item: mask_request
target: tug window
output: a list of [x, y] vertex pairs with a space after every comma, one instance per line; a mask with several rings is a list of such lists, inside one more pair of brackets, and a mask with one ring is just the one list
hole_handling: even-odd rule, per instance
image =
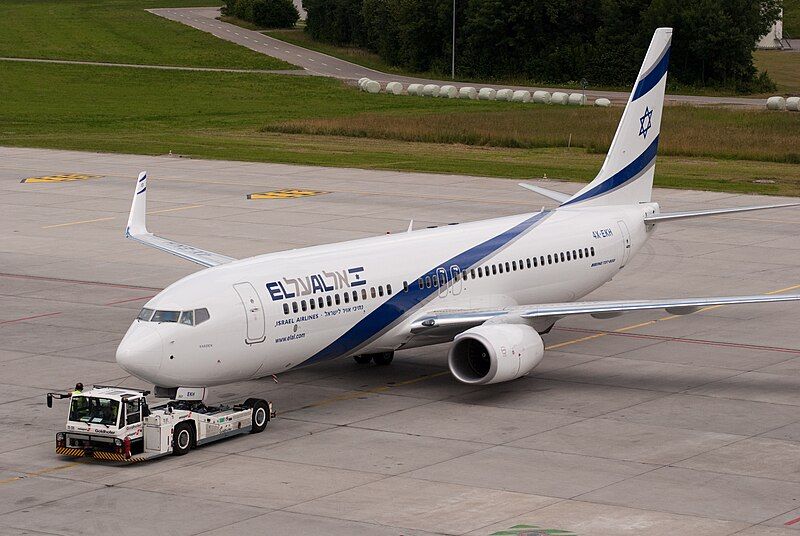
[[289, 307], [288, 303], [284, 303], [283, 306], [283, 310], [284, 314], [288, 315], [290, 311], [289, 312]]

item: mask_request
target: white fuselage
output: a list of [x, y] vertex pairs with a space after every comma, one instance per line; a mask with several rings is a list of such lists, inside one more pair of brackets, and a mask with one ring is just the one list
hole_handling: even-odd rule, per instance
[[[196, 325], [135, 320], [118, 349], [117, 360], [128, 371], [161, 387], [216, 385], [275, 374], [300, 366], [345, 356], [388, 351], [443, 342], [448, 338], [414, 335], [409, 328], [414, 319], [433, 311], [511, 307], [515, 305], [573, 301], [579, 299], [611, 279], [643, 245], [648, 235], [643, 215], [658, 212], [657, 204], [556, 210], [512, 216], [263, 255], [203, 270], [173, 283], [146, 304], [145, 308], [161, 311], [180, 311], [207, 308], [210, 319]], [[534, 327], [543, 332], [553, 321]]]

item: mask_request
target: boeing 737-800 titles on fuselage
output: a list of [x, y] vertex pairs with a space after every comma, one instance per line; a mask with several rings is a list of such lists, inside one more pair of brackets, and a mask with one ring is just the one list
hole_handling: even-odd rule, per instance
[[545, 354], [541, 337], [558, 319], [582, 313], [603, 319], [631, 311], [663, 309], [675, 314], [688, 314], [708, 305], [798, 301], [799, 295], [694, 298], [636, 301], [575, 302], [614, 277], [642, 247], [656, 226], [663, 222], [725, 213], [799, 205], [791, 204], [666, 214], [650, 199], [661, 123], [672, 29], [660, 28], [655, 33], [602, 168], [594, 180], [572, 197], [534, 186], [523, 185], [560, 203], [557, 209], [513, 216], [294, 250], [238, 260], [148, 234], [145, 224], [146, 174], [138, 176], [126, 236], [207, 267], [169, 286], [146, 304], [118, 347], [117, 362], [127, 371], [168, 391], [180, 387], [204, 387], [267, 376], [322, 361], [353, 355], [360, 362], [389, 363], [395, 350], [452, 341], [448, 362], [453, 375], [463, 383], [486, 384], [512, 380], [530, 372]]

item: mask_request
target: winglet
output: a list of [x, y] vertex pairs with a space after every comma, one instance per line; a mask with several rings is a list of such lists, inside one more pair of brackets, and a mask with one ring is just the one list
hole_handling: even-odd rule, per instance
[[147, 176], [146, 171], [142, 171], [139, 175], [134, 192], [132, 203], [126, 230], [126, 237], [145, 235], [148, 234], [146, 226], [146, 198]]

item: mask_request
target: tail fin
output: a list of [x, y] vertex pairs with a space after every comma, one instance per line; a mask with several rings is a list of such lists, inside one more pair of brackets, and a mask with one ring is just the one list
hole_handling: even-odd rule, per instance
[[650, 201], [661, 122], [672, 33], [672, 28], [659, 28], [655, 32], [604, 163], [596, 178], [562, 205], [626, 205]]

